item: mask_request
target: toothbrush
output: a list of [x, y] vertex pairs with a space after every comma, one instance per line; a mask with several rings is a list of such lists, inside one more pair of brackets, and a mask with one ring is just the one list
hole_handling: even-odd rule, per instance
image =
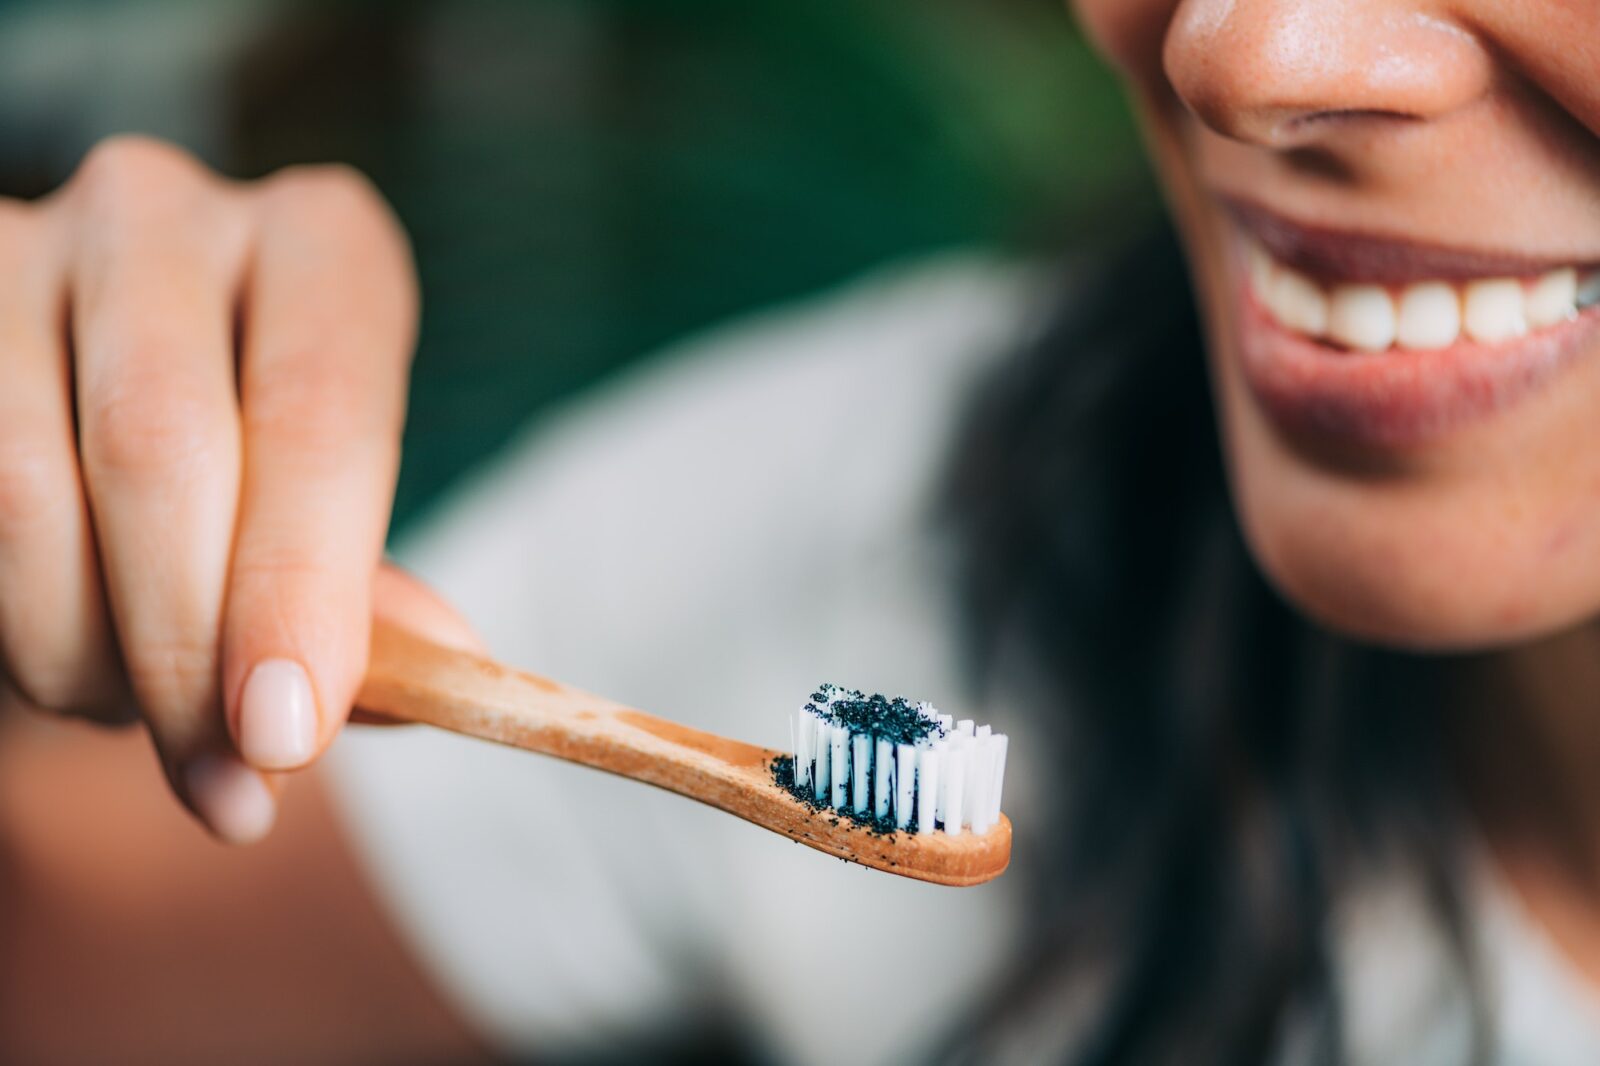
[[[893, 874], [950, 886], [974, 886], [999, 876], [1009, 864], [1012, 825], [998, 809], [1005, 743], [963, 721], [958, 725], [917, 704], [929, 725], [919, 740], [894, 745], [852, 728], [849, 718], [833, 713], [861, 694], [826, 686], [796, 715], [796, 752], [781, 752], [696, 730], [469, 653], [445, 647], [381, 620], [374, 625], [368, 670], [356, 702], [361, 709], [395, 720], [424, 724], [553, 756], [652, 784], [710, 805], [833, 856]], [[988, 785], [950, 788], [956, 777]], [[875, 774], [860, 760], [878, 754]]]

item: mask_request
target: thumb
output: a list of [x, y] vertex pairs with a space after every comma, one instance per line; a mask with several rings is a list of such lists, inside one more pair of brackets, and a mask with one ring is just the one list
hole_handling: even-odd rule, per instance
[[[425, 583], [392, 563], [384, 562], [376, 576], [373, 594], [373, 608], [375, 616], [442, 645], [481, 655], [487, 655], [487, 646], [465, 618]], [[366, 724], [385, 724], [393, 720], [357, 707], [350, 720]]]
[[424, 582], [392, 563], [386, 561], [380, 568], [374, 583], [374, 612], [376, 616], [442, 645], [479, 654], [487, 654], [486, 645], [466, 619]]

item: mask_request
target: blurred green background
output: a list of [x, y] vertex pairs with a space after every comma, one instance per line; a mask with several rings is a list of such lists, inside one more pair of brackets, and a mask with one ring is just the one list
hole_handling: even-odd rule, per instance
[[0, 179], [7, 194], [34, 195], [60, 182], [96, 138], [130, 128], [174, 138], [233, 175], [257, 175], [292, 161], [343, 160], [363, 168], [389, 196], [414, 238], [426, 305], [396, 517], [401, 528], [447, 484], [545, 407], [678, 337], [729, 315], [823, 288], [885, 261], [960, 246], [1049, 254], [1108, 232], [1155, 201], [1118, 88], [1054, 0], [866, 0], [760, 3], [741, 0], [405, 0], [299, 3], [276, 0], [16, 0], [0, 5]]

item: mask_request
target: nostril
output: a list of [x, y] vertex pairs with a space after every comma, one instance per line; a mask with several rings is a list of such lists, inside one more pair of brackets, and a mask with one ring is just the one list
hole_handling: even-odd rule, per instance
[[1292, 149], [1312, 142], [1336, 128], [1379, 123], [1413, 123], [1422, 121], [1420, 116], [1402, 111], [1376, 108], [1343, 108], [1294, 113], [1280, 119], [1271, 129], [1271, 138], [1277, 147]]
[[1321, 178], [1336, 182], [1348, 182], [1354, 179], [1355, 171], [1350, 160], [1324, 146], [1311, 145], [1287, 150], [1283, 154], [1284, 160], [1299, 174]]
[[1289, 133], [1313, 126], [1325, 126], [1334, 123], [1358, 122], [1375, 118], [1400, 122], [1418, 122], [1418, 115], [1407, 114], [1401, 110], [1385, 110], [1380, 107], [1341, 107], [1341, 109], [1319, 110], [1302, 115], [1294, 115], [1283, 120], [1283, 133]]
[[1348, 108], [1318, 111], [1293, 117], [1287, 120], [1286, 125], [1292, 127], [1353, 121], [1365, 119], [1377, 119], [1411, 121], [1417, 120], [1418, 116], [1399, 111], [1369, 108]]

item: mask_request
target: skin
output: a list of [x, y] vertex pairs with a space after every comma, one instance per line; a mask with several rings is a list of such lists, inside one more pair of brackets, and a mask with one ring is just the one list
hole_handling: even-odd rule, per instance
[[[418, 301], [407, 242], [382, 199], [361, 176], [340, 167], [294, 168], [250, 184], [225, 181], [173, 146], [126, 136], [96, 146], [66, 186], [38, 203], [0, 202], [0, 591], [0, 1060], [36, 1062], [118, 1061], [134, 1047], [149, 1061], [471, 1061], [483, 1055], [409, 961], [357, 874], [319, 788], [306, 782], [262, 853], [231, 858], [217, 843], [251, 844], [268, 834], [288, 773], [310, 764], [345, 724], [362, 673], [374, 610], [442, 640], [471, 645], [471, 632], [430, 592], [380, 563], [396, 468]], [[251, 743], [240, 717], [247, 680], [261, 662], [294, 662], [309, 678], [312, 743], [295, 759]], [[115, 739], [31, 724], [18, 707], [52, 718], [143, 724]], [[162, 775], [211, 840], [159, 795]], [[257, 699], [259, 717], [296, 710]]]
[[1546, 386], [1493, 414], [1402, 445], [1323, 439], [1275, 418], [1251, 390], [1242, 368], [1240, 280], [1232, 224], [1218, 197], [1244, 197], [1298, 223], [1443, 246], [1587, 262], [1600, 258], [1600, 7], [1567, 0], [1079, 0], [1075, 8], [1091, 38], [1125, 77], [1189, 256], [1207, 326], [1210, 367], [1236, 509], [1258, 563], [1291, 602], [1332, 629], [1394, 647], [1476, 653], [1462, 674], [1462, 773], [1469, 802], [1498, 869], [1581, 969], [1600, 982], [1600, 744], [1600, 639], [1600, 351], [1584, 352]]
[[[227, 183], [170, 145], [119, 137], [95, 148], [61, 191], [36, 204], [0, 201], [0, 267], [10, 282], [0, 300], [0, 370], [8, 384], [0, 398], [0, 657], [5, 679], [21, 700], [47, 712], [113, 721], [135, 712], [147, 728], [176, 795], [218, 836], [241, 843], [263, 836], [271, 824], [273, 773], [309, 764], [344, 723], [365, 662], [373, 592], [395, 477], [417, 300], [405, 239], [378, 195], [355, 173], [339, 168], [296, 168], [252, 184]], [[315, 740], [296, 760], [242, 743], [241, 694], [252, 669], [266, 661], [296, 662], [310, 679]], [[262, 722], [294, 709], [267, 706], [256, 717]]]

